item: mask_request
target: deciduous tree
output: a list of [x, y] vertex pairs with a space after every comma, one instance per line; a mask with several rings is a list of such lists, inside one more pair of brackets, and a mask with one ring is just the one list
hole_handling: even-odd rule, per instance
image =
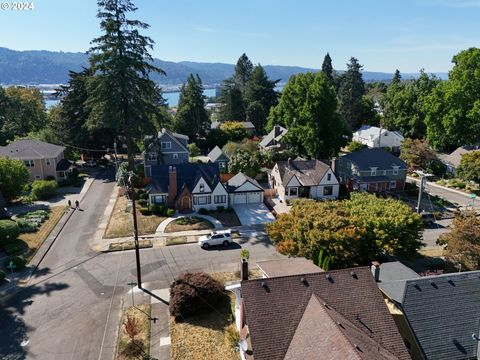
[[7, 200], [13, 199], [19, 196], [24, 186], [28, 183], [29, 179], [29, 174], [26, 166], [23, 161], [19, 160], [1, 157], [0, 160], [0, 189], [2, 193]]
[[259, 173], [261, 160], [258, 152], [254, 152], [254, 153], [243, 150], [238, 150], [231, 156], [228, 165], [228, 169], [230, 173], [236, 173], [241, 172], [251, 177], [255, 177]]
[[457, 174], [463, 179], [467, 181], [472, 181], [480, 183], [480, 150], [478, 151], [473, 151], [469, 153], [462, 154], [460, 165], [457, 170]]
[[426, 141], [418, 139], [414, 139], [406, 138], [403, 142], [400, 149], [400, 158], [405, 161], [410, 169], [417, 170], [427, 170], [430, 166], [437, 158], [436, 152], [432, 149]]

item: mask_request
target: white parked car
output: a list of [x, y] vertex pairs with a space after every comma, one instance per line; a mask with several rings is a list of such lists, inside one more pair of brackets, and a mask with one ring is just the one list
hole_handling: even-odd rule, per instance
[[204, 249], [208, 249], [211, 246], [220, 245], [227, 246], [231, 243], [233, 242], [231, 235], [231, 231], [230, 229], [228, 230], [224, 230], [214, 231], [207, 235], [201, 236], [198, 241], [199, 245]]

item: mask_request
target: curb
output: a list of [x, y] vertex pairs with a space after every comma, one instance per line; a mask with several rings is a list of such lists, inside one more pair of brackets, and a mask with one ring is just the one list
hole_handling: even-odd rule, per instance
[[[466, 198], [470, 198], [470, 196], [469, 194], [456, 189], [451, 188], [440, 185], [436, 183], [427, 181], [426, 184], [428, 186], [436, 187], [436, 188], [447, 191], [455, 193], [459, 195], [462, 195], [466, 197]], [[408, 176], [407, 175], [407, 179], [414, 181], [417, 183], [421, 181], [420, 180], [416, 178]]]

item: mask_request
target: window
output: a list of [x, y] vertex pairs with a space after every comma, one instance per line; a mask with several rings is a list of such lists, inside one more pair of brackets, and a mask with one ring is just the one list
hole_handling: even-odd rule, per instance
[[146, 177], [150, 177], [151, 175], [151, 166], [145, 166], [145, 175]]
[[226, 201], [226, 195], [218, 195], [214, 196], [214, 203], [216, 204], [221, 203], [225, 203]]
[[175, 153], [172, 155], [173, 159], [178, 159], [178, 153]]
[[204, 183], [200, 184], [199, 189], [200, 192], [204, 192], [204, 184], [202, 184]]
[[298, 189], [296, 187], [293, 187], [289, 188], [289, 195], [292, 196], [297, 196], [298, 194]]
[[384, 170], [383, 173], [383, 175], [386, 175], [386, 170]]
[[323, 195], [325, 196], [329, 196], [333, 194], [333, 186], [324, 186], [323, 191]]
[[34, 167], [34, 160], [24, 160], [25, 165], [28, 167]]
[[194, 204], [197, 205], [203, 205], [210, 204], [211, 202], [211, 196], [196, 196], [198, 197], [194, 197]]
[[219, 166], [221, 169], [226, 168], [226, 163], [224, 162], [219, 162]]
[[396, 181], [390, 181], [389, 186], [390, 189], [396, 189], [397, 184]]
[[161, 142], [161, 148], [162, 150], [171, 149], [171, 142]]
[[371, 176], [376, 176], [377, 172], [377, 168], [376, 167], [372, 167], [371, 170]]
[[393, 166], [393, 175], [398, 175], [398, 173], [399, 167], [395, 166], [394, 168]]
[[35, 175], [35, 179], [41, 179], [41, 176], [39, 175]]
[[331, 174], [329, 174], [331, 173], [327, 174], [327, 181], [331, 181]]
[[148, 153], [148, 160], [151, 161], [156, 161], [157, 159], [157, 153], [153, 152], [152, 153]]
[[46, 161], [46, 165], [51, 165], [51, 159], [47, 158]]
[[151, 197], [152, 200], [151, 201], [155, 204], [162, 204], [166, 202], [166, 196], [164, 195], [156, 195]]

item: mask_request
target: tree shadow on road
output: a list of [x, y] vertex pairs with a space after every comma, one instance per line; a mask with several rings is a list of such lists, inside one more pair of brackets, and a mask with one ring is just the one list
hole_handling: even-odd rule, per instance
[[28, 333], [36, 330], [25, 323], [22, 317], [26, 312], [28, 307], [34, 303], [35, 297], [43, 295], [49, 296], [54, 292], [63, 290], [69, 287], [66, 283], [47, 283], [43, 285], [33, 285], [21, 290], [12, 296], [8, 295], [4, 298], [0, 300], [0, 358], [7, 360], [19, 360], [27, 358], [28, 344]]

